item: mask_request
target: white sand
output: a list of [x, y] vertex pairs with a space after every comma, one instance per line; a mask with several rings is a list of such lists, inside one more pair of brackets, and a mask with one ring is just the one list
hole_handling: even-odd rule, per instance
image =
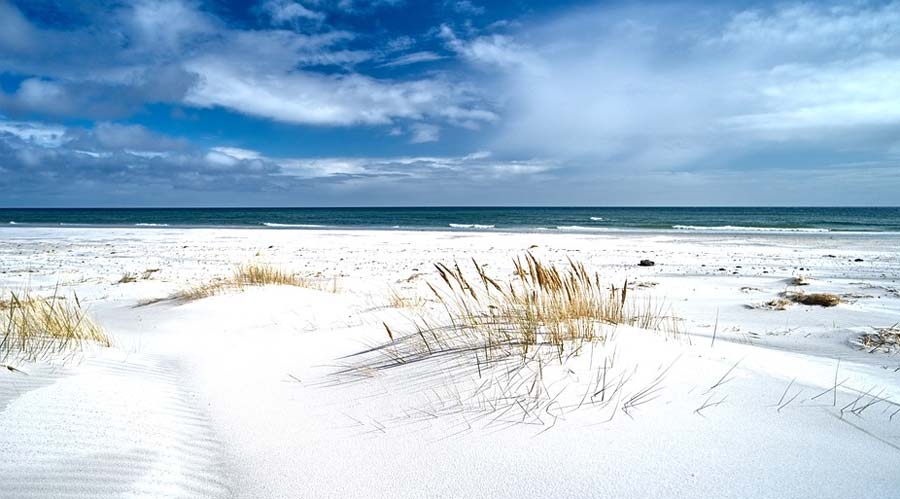
[[[16, 363], [25, 374], [0, 370], [0, 497], [717, 497], [900, 497], [900, 354], [862, 352], [853, 342], [859, 334], [900, 322], [900, 235], [767, 234], [545, 234], [368, 231], [30, 228], [0, 228], [0, 289], [75, 292], [116, 341], [113, 349], [89, 349], [72, 362]], [[612, 282], [637, 281], [633, 294], [664, 300], [683, 321], [681, 338], [620, 326], [611, 341], [546, 369], [545, 384], [558, 402], [528, 415], [508, 404], [489, 411], [474, 394], [484, 379], [430, 361], [385, 371], [354, 382], [336, 373], [350, 355], [387, 340], [382, 321], [407, 332], [415, 310], [388, 307], [389, 291], [426, 296], [425, 282], [436, 280], [431, 263], [478, 258], [495, 277], [509, 277], [512, 259], [533, 245], [536, 256], [561, 263], [567, 255], [581, 260]], [[338, 292], [282, 287], [248, 289], [184, 304], [165, 302], [137, 308], [136, 304], [229, 273], [236, 263], [263, 261], [313, 276], [327, 289], [337, 280]], [[842, 293], [847, 301], [833, 309], [795, 305], [784, 311], [746, 308], [776, 298], [799, 274], [812, 279], [804, 291]], [[616, 353], [611, 375], [630, 379], [612, 403], [579, 403], [591, 390], [602, 362]], [[670, 369], [645, 402], [627, 408], [628, 399], [647, 388], [668, 365]], [[159, 267], [150, 279], [115, 285], [125, 272], [136, 274]], [[658, 262], [653, 268], [635, 266], [644, 257]], [[837, 360], [839, 390], [814, 398], [834, 386]]]

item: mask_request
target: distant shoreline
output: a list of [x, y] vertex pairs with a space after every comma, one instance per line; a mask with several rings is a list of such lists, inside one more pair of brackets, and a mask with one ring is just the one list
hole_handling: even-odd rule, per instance
[[18, 223], [14, 224], [0, 224], [0, 235], [20, 230], [37, 229], [53, 230], [124, 231], [130, 230], [141, 231], [193, 231], [197, 230], [298, 232], [302, 233], [331, 232], [381, 232], [487, 234], [526, 234], [578, 236], [655, 235], [694, 237], [744, 237], [748, 238], [763, 237], [795, 237], [807, 239], [816, 238], [855, 237], [871, 238], [875, 237], [900, 238], [900, 230], [893, 231], [813, 230], [806, 229], [754, 228], [731, 230], [717, 227], [689, 229], [661, 228], [581, 228], [573, 227], [551, 228], [505, 227], [476, 228], [472, 227], [404, 227], [350, 226], [282, 226], [252, 225], [188, 225], [142, 224], [123, 225], [115, 224], [37, 224]]

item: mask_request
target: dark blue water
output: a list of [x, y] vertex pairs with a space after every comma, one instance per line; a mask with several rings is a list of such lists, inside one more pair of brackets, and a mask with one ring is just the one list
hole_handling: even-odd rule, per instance
[[154, 209], [0, 209], [0, 222], [7, 225], [78, 226], [204, 227], [345, 228], [476, 230], [530, 231], [535, 230], [568, 231], [647, 230], [740, 232], [753, 231], [804, 233], [833, 232], [900, 232], [900, 208], [627, 208], [623, 207], [569, 208], [515, 208], [477, 207], [449, 208], [192, 208]]

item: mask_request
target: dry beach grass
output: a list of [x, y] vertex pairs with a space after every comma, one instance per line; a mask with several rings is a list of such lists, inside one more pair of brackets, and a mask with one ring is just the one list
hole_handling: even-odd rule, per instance
[[[231, 276], [220, 278], [216, 278], [209, 281], [180, 290], [166, 298], [153, 300], [141, 303], [141, 306], [168, 300], [172, 301], [185, 302], [193, 301], [209, 297], [232, 290], [240, 290], [250, 286], [261, 286], [272, 285], [293, 286], [311, 288], [322, 288], [312, 280], [287, 271], [275, 266], [257, 263], [250, 263], [237, 266]], [[337, 290], [336, 279], [332, 284], [332, 289]]]
[[[598, 273], [588, 271], [583, 263], [570, 259], [562, 266], [546, 263], [529, 253], [513, 261], [514, 273], [510, 280], [502, 280], [491, 277], [484, 266], [473, 259], [468, 271], [458, 264], [435, 264], [438, 280], [426, 285], [439, 305], [430, 314], [423, 310], [414, 321], [413, 332], [405, 333], [384, 323], [388, 342], [345, 359], [350, 362], [336, 374], [353, 379], [368, 378], [381, 372], [387, 374], [395, 369], [419, 365], [418, 369], [401, 371], [404, 385], [435, 394], [450, 386], [450, 393], [436, 396], [425, 411], [430, 414], [474, 410], [477, 414], [497, 413], [499, 421], [527, 421], [543, 425], [547, 418], [554, 420], [565, 411], [584, 404], [607, 406], [615, 395], [614, 412], [618, 406], [626, 412], [654, 398], [667, 371], [660, 371], [648, 383], [632, 391], [625, 389], [633, 374], [616, 362], [616, 349], [607, 345], [620, 324], [651, 329], [665, 329], [676, 322], [664, 304], [647, 298], [637, 299], [630, 296], [628, 281], [619, 286], [604, 283]], [[586, 391], [578, 400], [564, 405], [552, 387], [556, 378], [567, 376], [569, 361], [579, 364], [583, 352], [594, 367], [590, 383], [577, 389]], [[461, 379], [470, 380], [471, 394], [459, 389]], [[566, 382], [554, 385], [564, 391], [570, 384]], [[594, 355], [603, 356], [594, 363]]]
[[645, 311], [629, 313], [627, 305], [627, 282], [621, 287], [603, 285], [598, 274], [588, 272], [583, 264], [572, 260], [564, 267], [544, 263], [529, 253], [514, 261], [514, 278], [508, 282], [502, 282], [489, 276], [484, 266], [473, 260], [474, 273], [467, 275], [457, 262], [452, 265], [437, 263], [435, 267], [440, 279], [436, 285], [429, 282], [428, 287], [444, 311], [441, 325], [431, 328], [432, 318], [420, 317], [414, 338], [419, 338], [416, 350], [421, 354], [461, 350], [479, 351], [488, 359], [510, 355], [526, 356], [530, 350], [541, 347], [552, 347], [562, 356], [567, 346], [576, 347], [579, 343], [606, 340], [607, 333], [601, 326], [634, 322], [647, 317]]
[[881, 328], [874, 328], [874, 332], [862, 334], [858, 340], [858, 344], [864, 349], [868, 350], [870, 353], [880, 351], [887, 353], [892, 353], [900, 351], [900, 324], [894, 324], [893, 326]]
[[844, 302], [840, 295], [829, 293], [810, 293], [786, 291], [780, 294], [778, 298], [773, 299], [761, 304], [748, 305], [748, 308], [752, 308], [774, 310], [782, 311], [787, 309], [794, 304], [800, 304], [810, 306], [818, 306], [828, 308], [836, 306]]
[[56, 293], [48, 297], [35, 296], [27, 292], [19, 293], [10, 292], [8, 297], [0, 301], [0, 361], [7, 362], [12, 359], [35, 361], [80, 350], [85, 343], [94, 343], [103, 346], [111, 346], [111, 340], [101, 327], [89, 316], [76, 295], [70, 300]]

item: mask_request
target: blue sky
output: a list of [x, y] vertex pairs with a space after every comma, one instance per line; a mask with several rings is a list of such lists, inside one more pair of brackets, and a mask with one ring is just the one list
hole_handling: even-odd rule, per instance
[[354, 0], [267, 0], [240, 2], [176, 0], [94, 1], [0, 0], [0, 206], [302, 206], [419, 205], [897, 205], [900, 188], [900, 2], [589, 2]]

